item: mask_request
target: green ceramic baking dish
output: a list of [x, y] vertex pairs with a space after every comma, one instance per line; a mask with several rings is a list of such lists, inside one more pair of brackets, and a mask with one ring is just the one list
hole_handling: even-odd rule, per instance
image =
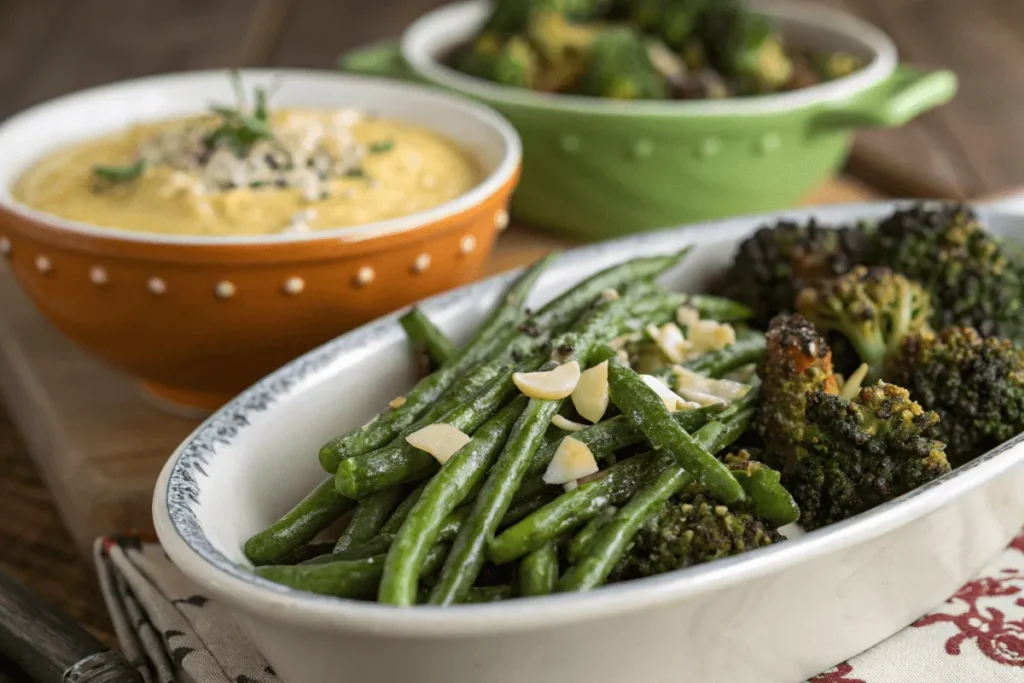
[[756, 10], [771, 17], [789, 42], [804, 48], [848, 51], [866, 60], [866, 67], [850, 76], [796, 91], [756, 97], [701, 101], [621, 101], [540, 93], [497, 85], [459, 73], [443, 63], [444, 56], [475, 34], [490, 12], [486, 0], [473, 0], [444, 6], [416, 20], [395, 44], [382, 44], [346, 55], [340, 63], [346, 70], [422, 80], [487, 103], [507, 117], [521, 133], [524, 150], [523, 176], [512, 203], [515, 214], [530, 222], [587, 239], [601, 239], [658, 227], [736, 214], [760, 212], [792, 206], [836, 171], [843, 163], [857, 128], [899, 126], [953, 98], [958, 83], [950, 71], [922, 71], [899, 64], [894, 44], [882, 30], [844, 13], [807, 2], [770, 0], [754, 3]]

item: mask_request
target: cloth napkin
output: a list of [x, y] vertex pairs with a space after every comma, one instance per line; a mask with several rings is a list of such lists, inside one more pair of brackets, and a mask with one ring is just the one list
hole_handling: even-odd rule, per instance
[[[222, 606], [204, 596], [171, 562], [159, 546], [124, 537], [107, 537], [96, 540], [94, 555], [103, 594], [125, 657], [139, 668], [146, 683], [279, 683], [274, 671], [240, 631]], [[945, 603], [898, 634], [811, 680], [807, 683], [915, 683], [952, 682], [1021, 683], [1024, 679], [1024, 530], [1003, 553]]]

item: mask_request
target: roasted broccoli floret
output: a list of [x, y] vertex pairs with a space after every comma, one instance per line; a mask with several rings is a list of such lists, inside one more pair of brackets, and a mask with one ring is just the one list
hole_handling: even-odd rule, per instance
[[493, 80], [495, 63], [503, 47], [503, 40], [500, 35], [492, 31], [484, 31], [471, 43], [457, 50], [452, 57], [452, 64], [460, 71], [476, 77], [488, 80]]
[[704, 488], [698, 485], [691, 485], [671, 500], [639, 531], [627, 553], [612, 573], [610, 581], [622, 581], [651, 576], [738, 554], [783, 540], [782, 536], [769, 524], [759, 519], [744, 505], [724, 506], [709, 496]]
[[539, 58], [536, 52], [526, 39], [516, 36], [508, 40], [495, 58], [493, 69], [493, 80], [503, 85], [531, 88], [536, 86], [540, 70]]
[[992, 338], [983, 339], [973, 328], [951, 327], [940, 332], [912, 336], [905, 340], [898, 356], [887, 367], [886, 378], [907, 388], [911, 396], [925, 408], [936, 412], [940, 419], [936, 432], [938, 438], [947, 443], [947, 456], [955, 467], [980, 455], [1024, 430], [1024, 351], [1011, 341]]
[[711, 64], [726, 76], [736, 80], [742, 94], [775, 92], [787, 84], [793, 73], [793, 63], [786, 53], [779, 35], [774, 31], [770, 21], [763, 16], [752, 13], [742, 4], [733, 0], [721, 0], [711, 4], [702, 15], [700, 30]]
[[547, 11], [536, 13], [529, 24], [526, 36], [541, 57], [542, 61], [535, 89], [550, 92], [565, 91], [578, 81], [586, 68], [592, 47], [595, 41], [606, 28], [598, 24], [578, 24], [569, 22], [564, 16], [556, 12]]
[[783, 482], [800, 505], [802, 526], [813, 529], [851, 517], [904, 494], [950, 471], [944, 451], [945, 445], [934, 438], [939, 417], [911, 400], [906, 389], [881, 382], [863, 389], [852, 401], [819, 391], [808, 394], [806, 405], [807, 424], [803, 437], [801, 457], [783, 472]]
[[856, 266], [848, 273], [803, 289], [797, 296], [797, 310], [820, 330], [838, 332], [852, 345], [862, 362], [868, 364], [868, 382], [882, 378], [883, 368], [888, 358], [898, 352], [901, 344], [906, 337], [926, 329], [931, 312], [929, 296], [920, 285], [884, 267]]
[[974, 327], [981, 335], [1016, 338], [1021, 332], [1024, 319], [1024, 279], [1021, 268], [995, 237], [986, 232], [973, 212], [964, 206], [920, 204], [899, 210], [880, 222], [874, 235], [871, 263], [885, 265], [922, 284], [930, 291], [932, 302], [932, 327], [938, 329], [954, 325]]
[[489, 18], [484, 27], [485, 31], [493, 31], [505, 37], [525, 32], [537, 13], [552, 12], [574, 21], [583, 21], [595, 19], [605, 12], [605, 3], [601, 0], [496, 0]]
[[842, 52], [823, 55], [816, 55], [812, 60], [812, 67], [820, 79], [826, 81], [833, 80], [847, 76], [863, 68], [863, 60], [851, 54]]
[[674, 49], [681, 50], [697, 29], [703, 12], [709, 0], [621, 0], [614, 4], [611, 12], [614, 18], [625, 19], [644, 32], [660, 37], [668, 45]]
[[740, 244], [733, 261], [719, 289], [726, 295], [750, 306], [754, 312], [752, 324], [764, 328], [775, 315], [794, 311], [797, 292], [822, 280], [846, 273], [859, 263], [863, 263], [869, 249], [869, 238], [860, 228], [845, 228], [832, 229], [811, 220], [803, 224], [787, 221], [760, 228]]
[[652, 64], [645, 39], [636, 31], [626, 28], [616, 28], [603, 31], [594, 41], [589, 54], [587, 68], [576, 88], [580, 94], [598, 97], [629, 100], [638, 99], [664, 99], [667, 93], [664, 80]]
[[756, 429], [765, 445], [765, 462], [770, 466], [786, 472], [799, 460], [806, 427], [805, 411], [808, 394], [819, 391], [837, 395], [839, 388], [838, 378], [833, 372], [830, 349], [826, 341], [809, 321], [798, 315], [780, 315], [771, 321], [766, 337], [766, 350], [764, 358], [758, 367], [762, 398], [755, 424]]

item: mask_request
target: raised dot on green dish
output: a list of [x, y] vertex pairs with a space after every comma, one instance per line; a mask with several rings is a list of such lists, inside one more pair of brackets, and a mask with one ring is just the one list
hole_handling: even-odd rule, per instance
[[770, 153], [776, 151], [781, 145], [781, 139], [779, 135], [775, 133], [767, 133], [761, 137], [758, 146], [759, 150], [763, 153]]
[[707, 158], [715, 156], [721, 151], [721, 142], [718, 138], [710, 137], [701, 141], [698, 152], [701, 157]]
[[580, 140], [576, 135], [570, 134], [564, 134], [559, 138], [559, 143], [562, 150], [568, 153], [570, 153], [578, 151], [580, 147]]
[[633, 156], [638, 159], [643, 159], [650, 158], [653, 154], [654, 150], [654, 146], [653, 142], [647, 139], [639, 139], [634, 144], [632, 150]]

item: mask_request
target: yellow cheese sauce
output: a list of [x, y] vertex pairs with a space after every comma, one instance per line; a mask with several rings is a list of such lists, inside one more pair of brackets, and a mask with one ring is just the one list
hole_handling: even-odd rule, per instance
[[[272, 144], [290, 150], [317, 148], [332, 170], [304, 181], [262, 164], [270, 142], [240, 156], [218, 149], [216, 162], [197, 154], [194, 161], [180, 163], [179, 149], [169, 151], [171, 162], [163, 162], [165, 149], [180, 144], [181, 131], [190, 130], [193, 145], [219, 125], [217, 117], [209, 116], [145, 125], [60, 150], [42, 159], [20, 178], [13, 189], [15, 199], [38, 210], [83, 223], [138, 232], [211, 236], [276, 234], [354, 226], [404, 216], [442, 204], [470, 190], [484, 175], [475, 161], [455, 143], [426, 128], [396, 120], [362, 116], [351, 112], [339, 129], [339, 111], [291, 109], [272, 112], [269, 121], [276, 138]], [[98, 165], [131, 165], [141, 156], [153, 158], [138, 177], [126, 182], [98, 183], [93, 168]], [[298, 156], [302, 169], [313, 168], [315, 159]], [[249, 168], [247, 159], [258, 156], [257, 169]]]

